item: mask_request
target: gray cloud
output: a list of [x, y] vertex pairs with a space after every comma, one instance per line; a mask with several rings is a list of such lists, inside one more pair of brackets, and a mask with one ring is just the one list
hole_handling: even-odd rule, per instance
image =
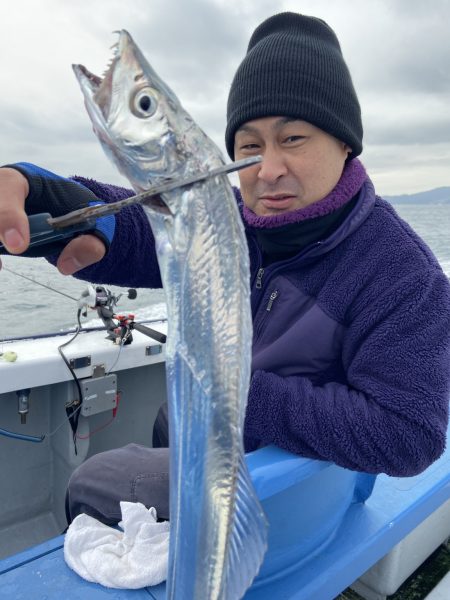
[[[376, 123], [372, 123], [366, 128], [365, 135], [366, 145], [400, 145], [423, 144], [433, 144], [450, 143], [450, 115], [444, 120], [440, 120], [433, 123], [410, 123], [408, 124], [395, 122], [391, 123], [382, 122]], [[450, 179], [450, 164], [449, 166], [449, 181]]]
[[370, 99], [366, 96], [367, 100], [365, 104], [367, 109], [363, 116], [365, 128], [365, 144], [371, 144], [402, 145], [417, 144], [450, 143], [450, 93], [438, 95], [390, 93], [384, 93], [381, 98], [376, 95]]
[[366, 91], [400, 91], [405, 93], [416, 92], [431, 94], [450, 91], [450, 53], [449, 32], [450, 2], [446, 0], [439, 0], [429, 3], [416, 1], [411, 2], [403, 1], [370, 3], [376, 10], [368, 21], [366, 34], [363, 39], [359, 35], [352, 48], [355, 52], [357, 45], [362, 55], [354, 64], [358, 82]]
[[[381, 181], [385, 192], [416, 191], [433, 187], [436, 180], [450, 182], [449, 168], [438, 157], [450, 157], [450, 37], [447, 32], [450, 15], [450, 0], [438, 0], [428, 3], [417, 0], [334, 0], [303, 0], [300, 7], [297, 0], [282, 0], [274, 7], [273, 2], [244, 3], [240, 0], [129, 0], [96, 0], [94, 11], [89, 3], [69, 4], [53, 0], [42, 0], [38, 3], [17, 0], [2, 17], [1, 56], [5, 57], [0, 74], [0, 164], [20, 160], [30, 160], [63, 174], [79, 173], [123, 184], [123, 179], [103, 155], [83, 106], [82, 96], [70, 67], [73, 62], [84, 63], [90, 70], [101, 73], [109, 60], [108, 46], [115, 42], [113, 31], [122, 28], [128, 29], [153, 66], [175, 91], [189, 112], [222, 149], [227, 94], [235, 69], [244, 55], [250, 34], [261, 21], [278, 10], [295, 10], [321, 17], [333, 27], [338, 35], [361, 101], [365, 131], [363, 160], [376, 181]], [[412, 185], [407, 175], [414, 156], [423, 165], [428, 159], [433, 168], [420, 170], [420, 180], [416, 177]], [[394, 167], [396, 155], [403, 165]]]

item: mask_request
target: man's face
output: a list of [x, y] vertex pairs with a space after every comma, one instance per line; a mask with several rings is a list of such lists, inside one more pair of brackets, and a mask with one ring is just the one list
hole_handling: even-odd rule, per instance
[[235, 160], [259, 154], [263, 156], [262, 162], [252, 167], [239, 171], [241, 193], [246, 206], [259, 216], [275, 215], [305, 207], [324, 198], [336, 185], [341, 176], [346, 158], [351, 151], [350, 147], [313, 125], [303, 121], [285, 117], [266, 117], [247, 122], [237, 130], [235, 137]]

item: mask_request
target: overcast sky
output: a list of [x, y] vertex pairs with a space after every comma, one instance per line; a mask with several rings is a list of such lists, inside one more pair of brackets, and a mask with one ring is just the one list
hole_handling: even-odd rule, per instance
[[111, 32], [123, 28], [129, 31], [155, 69], [177, 94], [188, 111], [222, 149], [227, 94], [234, 72], [244, 55], [250, 35], [259, 22], [278, 11], [291, 10], [321, 17], [336, 31], [362, 106], [364, 130], [364, 150], [361, 157], [380, 194], [412, 193], [450, 184], [450, 0], [307, 0], [301, 1], [243, 0], [80, 0], [76, 3], [62, 0], [0, 0], [0, 164], [22, 160], [36, 163], [62, 175], [80, 174], [113, 183], [126, 183], [104, 155], [92, 131], [79, 88], [71, 68], [71, 63], [81, 63], [101, 75], [111, 55], [109, 48], [118, 38]]

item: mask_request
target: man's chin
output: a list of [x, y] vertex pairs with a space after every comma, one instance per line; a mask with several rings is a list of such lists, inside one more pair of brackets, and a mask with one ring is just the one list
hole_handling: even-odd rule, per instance
[[286, 213], [293, 212], [291, 211], [296, 209], [294, 209], [288, 210], [290, 209], [273, 209], [269, 210], [269, 209], [262, 212], [256, 212], [257, 216], [264, 217], [270, 217], [282, 215]]

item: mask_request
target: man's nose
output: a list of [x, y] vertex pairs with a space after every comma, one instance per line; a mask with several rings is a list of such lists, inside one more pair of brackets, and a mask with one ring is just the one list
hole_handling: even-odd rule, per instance
[[263, 158], [258, 173], [258, 178], [267, 183], [274, 183], [282, 176], [287, 174], [288, 169], [282, 152], [276, 148], [266, 147], [262, 153]]

